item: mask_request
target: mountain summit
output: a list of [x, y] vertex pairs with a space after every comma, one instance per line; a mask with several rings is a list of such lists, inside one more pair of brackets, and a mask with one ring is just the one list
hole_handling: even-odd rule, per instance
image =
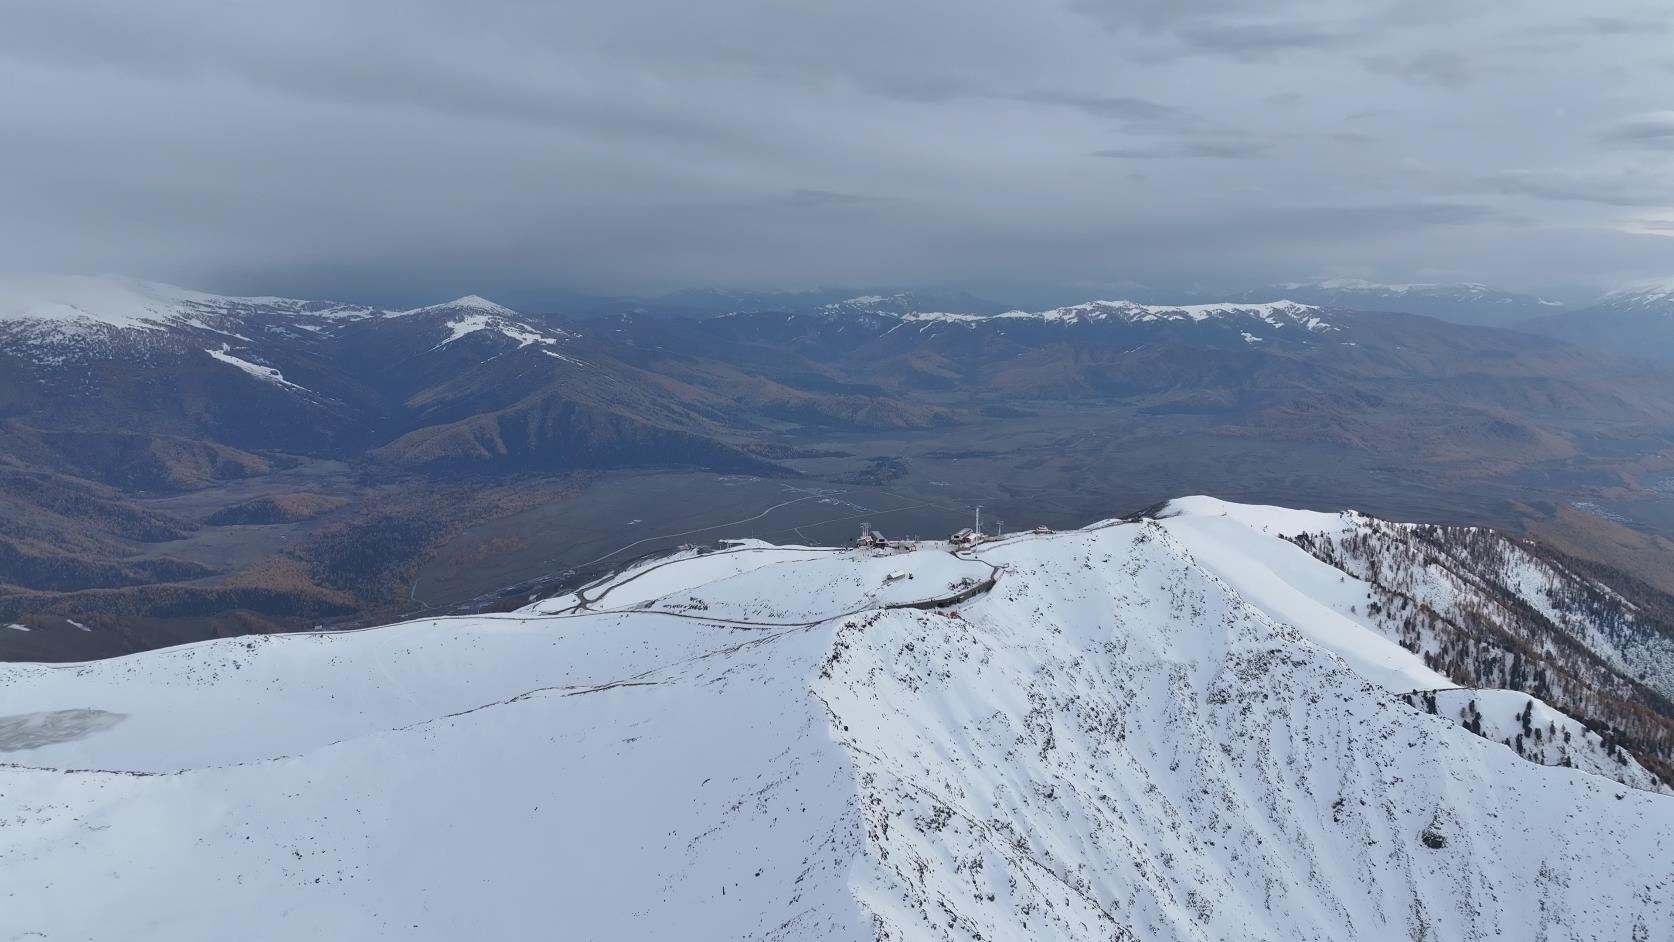
[[[1537, 698], [1507, 690], [1466, 689], [1438, 671], [1446, 651], [1435, 631], [1406, 644], [1392, 586], [1416, 594], [1442, 626], [1454, 612], [1538, 611], [1560, 632], [1568, 606], [1535, 586], [1541, 566], [1478, 550], [1392, 571], [1400, 540], [1441, 538], [1354, 515], [1289, 511], [1195, 498], [1074, 532], [1017, 534], [962, 550], [926, 543], [846, 550], [741, 542], [662, 558], [507, 615], [429, 620], [358, 632], [229, 639], [74, 667], [0, 665], [7, 701], [0, 785], [11, 800], [3, 874], [10, 927], [49, 938], [510, 938], [1013, 939], [1197, 940], [1647, 938], [1674, 919], [1674, 797], [1618, 745]], [[1581, 639], [1599, 660], [1624, 655], [1626, 640]], [[66, 873], [119, 872], [94, 895]], [[1363, 553], [1377, 550], [1377, 582], [1350, 574]], [[1665, 660], [1639, 662], [1654, 683], [1674, 681]]]

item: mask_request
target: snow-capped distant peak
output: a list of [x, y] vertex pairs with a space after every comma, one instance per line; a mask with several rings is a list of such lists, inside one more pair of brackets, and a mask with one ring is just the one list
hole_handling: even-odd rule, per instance
[[117, 276], [0, 275], [0, 321], [27, 320], [101, 323], [116, 328], [158, 330], [166, 320], [191, 313], [197, 305], [223, 300], [217, 296], [164, 284]]
[[229, 319], [255, 312], [302, 316], [326, 320], [366, 317], [371, 311], [363, 306], [272, 297], [223, 296], [162, 283], [113, 275], [0, 275], [0, 323], [23, 322], [60, 339], [93, 329], [157, 331], [180, 326], [217, 330]]
[[430, 305], [399, 312], [392, 312], [392, 316], [405, 316], [444, 311], [467, 311], [482, 315], [512, 318], [520, 317], [519, 312], [477, 295], [471, 294], [443, 303]]
[[1611, 292], [1601, 301], [1605, 305], [1620, 309], [1644, 309], [1655, 310], [1662, 313], [1674, 313], [1674, 277], [1637, 283]]
[[1154, 305], [1122, 300], [1101, 300], [1041, 311], [1019, 310], [990, 315], [937, 312], [914, 312], [898, 316], [907, 321], [952, 323], [968, 325], [1000, 321], [1033, 321], [1064, 324], [1110, 322], [1144, 323], [1181, 322], [1197, 323], [1242, 318], [1254, 319], [1276, 328], [1301, 327], [1311, 332], [1323, 332], [1339, 329], [1321, 316], [1321, 308], [1287, 300], [1253, 303], [1224, 303], [1181, 305]]

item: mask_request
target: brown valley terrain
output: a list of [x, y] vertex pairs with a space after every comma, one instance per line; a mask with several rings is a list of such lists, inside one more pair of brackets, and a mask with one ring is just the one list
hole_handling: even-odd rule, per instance
[[78, 660], [226, 634], [374, 624], [416, 614], [503, 607], [675, 545], [744, 536], [799, 543], [848, 542], [864, 522], [893, 534], [939, 535], [969, 524], [974, 507], [1005, 527], [1076, 526], [1190, 492], [1327, 509], [1353, 507], [1388, 518], [1503, 527], [1658, 593], [1673, 592], [1674, 375], [1663, 368], [1545, 337], [1412, 316], [1268, 301], [1177, 307], [1102, 302], [1027, 314], [979, 307], [943, 313], [910, 296], [672, 316], [634, 309], [581, 318], [521, 314], [476, 297], [409, 311], [273, 298], [232, 299], [139, 282], [62, 279], [48, 300], [11, 306], [0, 317], [0, 658]]

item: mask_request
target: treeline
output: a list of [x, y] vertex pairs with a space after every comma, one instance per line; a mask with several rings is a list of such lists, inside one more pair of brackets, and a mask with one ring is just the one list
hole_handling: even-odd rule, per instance
[[[1595, 579], [1601, 567], [1592, 567], [1585, 578], [1559, 558], [1486, 529], [1368, 522], [1348, 534], [1301, 534], [1291, 541], [1326, 563], [1371, 584], [1373, 597], [1366, 612], [1383, 633], [1423, 658], [1428, 666], [1464, 687], [1517, 690], [1535, 696], [1580, 721], [1603, 739], [1606, 750], [1622, 749], [1674, 787], [1674, 701], [1622, 667], [1623, 650], [1654, 663], [1674, 633], [1674, 601], [1640, 584], [1629, 585], [1634, 600]], [[1536, 582], [1540, 608], [1523, 595]], [[1674, 672], [1673, 662], [1655, 667]]]
[[214, 570], [199, 564], [170, 558], [115, 562], [98, 561], [71, 554], [29, 552], [7, 541], [0, 540], [0, 584], [39, 590], [65, 592], [96, 588], [111, 588], [159, 582], [194, 579], [213, 574]]
[[427, 552], [432, 542], [450, 530], [444, 512], [431, 515], [414, 512], [379, 515], [362, 519], [317, 534], [296, 552], [306, 565], [310, 579], [316, 584], [350, 592], [365, 599], [378, 599], [387, 594], [401, 573], [418, 562]]
[[166, 584], [113, 589], [96, 589], [56, 595], [27, 592], [0, 593], [0, 619], [13, 620], [29, 615], [47, 615], [109, 625], [127, 618], [202, 618], [239, 610], [276, 618], [315, 618], [349, 614], [354, 608], [319, 592], [305, 592], [261, 586], [213, 586]]

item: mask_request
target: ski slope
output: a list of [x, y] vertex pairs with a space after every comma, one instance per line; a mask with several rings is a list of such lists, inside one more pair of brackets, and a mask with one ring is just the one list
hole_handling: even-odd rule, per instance
[[[0, 926], [8, 938], [83, 939], [626, 939], [1657, 939], [1674, 921], [1674, 799], [1577, 769], [1544, 767], [1400, 698], [1435, 678], [1356, 616], [1363, 588], [1279, 537], [1351, 519], [1188, 499], [1153, 520], [996, 541], [959, 556], [929, 544], [901, 553], [742, 544], [732, 551], [649, 561], [579, 592], [504, 615], [433, 619], [355, 632], [227, 639], [83, 665], [1, 665]], [[937, 593], [969, 593], [968, 579], [988, 590], [938, 609]], [[1479, 691], [1495, 718], [1515, 704]], [[1542, 705], [1536, 717], [1553, 728], [1571, 721]]]

